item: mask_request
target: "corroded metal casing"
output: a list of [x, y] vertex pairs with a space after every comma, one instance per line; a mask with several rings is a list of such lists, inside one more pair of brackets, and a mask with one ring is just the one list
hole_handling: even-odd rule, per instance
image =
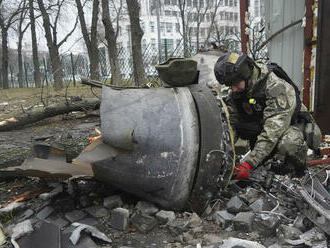
[[103, 141], [117, 149], [119, 153], [104, 160], [96, 161], [93, 166], [95, 177], [141, 197], [157, 203], [167, 208], [182, 208], [188, 199], [191, 190], [198, 161], [199, 139], [199, 122], [193, 98], [188, 88], [161, 88], [114, 90], [108, 87], [103, 87], [102, 92], [101, 117], [101, 125]]

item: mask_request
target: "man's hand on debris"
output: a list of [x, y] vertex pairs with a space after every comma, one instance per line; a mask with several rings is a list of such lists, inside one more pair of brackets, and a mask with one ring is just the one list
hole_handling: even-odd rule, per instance
[[252, 167], [248, 162], [244, 162], [240, 164], [236, 164], [234, 170], [233, 175], [234, 179], [238, 179], [236, 180], [243, 179], [249, 179], [250, 175], [251, 170], [252, 172]]

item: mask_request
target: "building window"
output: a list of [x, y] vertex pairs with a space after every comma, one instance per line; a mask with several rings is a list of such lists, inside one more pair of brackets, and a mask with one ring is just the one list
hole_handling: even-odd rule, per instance
[[237, 7], [238, 5], [238, 0], [234, 0], [234, 6]]
[[166, 5], [170, 5], [170, 0], [165, 0], [164, 3]]
[[172, 29], [173, 29], [172, 23], [166, 23], [166, 32], [168, 33], [172, 33]]
[[234, 13], [234, 21], [237, 22], [238, 20], [238, 13]]
[[233, 12], [230, 12], [230, 16], [229, 17], [230, 21], [233, 21]]
[[234, 4], [233, 5], [233, 0], [229, 0], [229, 6], [233, 6]]
[[220, 14], [220, 20], [225, 20], [225, 12], [221, 11]]
[[187, 5], [188, 7], [192, 6], [192, 0], [187, 0]]
[[204, 6], [204, 0], [199, 0], [199, 7], [203, 8]]
[[219, 3], [220, 6], [223, 6], [224, 4], [224, 0], [220, 0]]
[[225, 12], [225, 20], [229, 20], [230, 13], [229, 12]]
[[151, 22], [149, 23], [150, 27], [150, 32], [154, 33], [155, 31], [155, 26], [154, 22]]
[[160, 24], [160, 32], [164, 33], [165, 31], [165, 24], [166, 23], [162, 22]]
[[178, 33], [180, 33], [180, 24], [179, 23], [175, 23], [176, 31]]
[[225, 0], [225, 6], [228, 6], [228, 0]]
[[177, 5], [177, 0], [172, 0], [172, 5]]
[[210, 22], [210, 15], [208, 14], [206, 14], [206, 21], [209, 22]]
[[172, 11], [172, 16], [177, 16], [177, 11]]
[[198, 4], [198, 0], [193, 0], [193, 7], [197, 7]]
[[171, 16], [172, 13], [170, 12], [172, 11], [166, 10], [165, 11], [165, 16]]

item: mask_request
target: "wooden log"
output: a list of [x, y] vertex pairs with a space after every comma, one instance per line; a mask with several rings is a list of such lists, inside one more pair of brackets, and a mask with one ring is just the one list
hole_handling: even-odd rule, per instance
[[100, 107], [100, 99], [95, 99], [93, 100], [84, 100], [66, 103], [54, 104], [41, 109], [33, 110], [22, 114], [22, 115], [11, 118], [0, 122], [0, 131], [10, 131], [15, 129], [20, 128], [26, 125], [34, 123], [47, 118], [62, 114], [66, 114], [75, 111], [80, 111], [95, 110]]

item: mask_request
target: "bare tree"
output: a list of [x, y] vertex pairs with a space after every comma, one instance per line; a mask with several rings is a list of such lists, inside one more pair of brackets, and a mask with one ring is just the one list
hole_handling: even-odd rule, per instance
[[130, 19], [131, 29], [131, 41], [132, 45], [133, 65], [133, 70], [135, 83], [137, 86], [141, 85], [146, 82], [145, 78], [143, 62], [142, 55], [141, 40], [143, 35], [143, 31], [140, 25], [140, 21], [139, 17], [140, 13], [140, 6], [138, 0], [126, 0], [129, 15]]
[[43, 0], [37, 0], [43, 21], [43, 26], [45, 31], [45, 35], [49, 52], [52, 67], [52, 71], [54, 79], [54, 86], [55, 90], [61, 90], [63, 87], [63, 80], [64, 74], [62, 66], [62, 63], [60, 58], [59, 51], [60, 46], [64, 44], [68, 38], [74, 31], [77, 25], [78, 17], [73, 27], [59, 43], [57, 38], [57, 29], [59, 20], [61, 13], [65, 0], [57, 0], [55, 5], [56, 9], [54, 8], [55, 15], [53, 23], [51, 23], [50, 14], [48, 13]]
[[194, 6], [195, 11], [195, 15], [194, 17], [196, 24], [196, 46], [198, 50], [200, 46], [200, 30], [201, 24], [205, 19], [206, 14], [210, 8], [211, 6], [211, 5], [210, 1], [199, 0], [195, 3], [197, 4]]
[[29, 15], [31, 27], [31, 33], [32, 47], [32, 51], [34, 70], [34, 80], [36, 88], [41, 86], [41, 80], [39, 68], [38, 49], [36, 32], [35, 17], [34, 12], [34, 8], [33, 3], [34, 5], [34, 0], [29, 0]]
[[27, 3], [26, 0], [23, 0], [22, 3], [22, 10], [19, 14], [18, 24], [17, 29], [18, 40], [17, 45], [18, 65], [18, 79], [19, 87], [22, 88], [24, 87], [23, 82], [23, 68], [22, 49], [22, 43], [24, 35], [30, 24], [29, 21], [26, 25], [26, 16], [28, 11], [27, 7]]
[[113, 26], [110, 15], [109, 8], [109, 0], [102, 0], [102, 21], [104, 25], [105, 31], [105, 38], [107, 42], [108, 54], [109, 59], [110, 63], [112, 77], [111, 79], [111, 83], [115, 85], [120, 85], [121, 79], [121, 74], [120, 67], [118, 59], [118, 54], [117, 45], [116, 43], [119, 31], [120, 26], [119, 23], [120, 15], [122, 11], [123, 6], [122, 4], [122, 0], [120, 0], [119, 6], [117, 9], [115, 3], [112, 1], [113, 8], [116, 12], [116, 31]]
[[14, 23], [18, 20], [20, 11], [21, 11], [22, 2], [21, 2], [17, 5], [14, 3], [7, 1], [6, 5], [5, 5], [3, 0], [0, 0], [0, 26], [1, 30], [2, 46], [2, 80], [1, 85], [4, 89], [8, 89], [9, 87], [8, 76], [8, 62], [9, 58], [8, 53], [8, 32]]
[[84, 7], [81, 2], [81, 0], [75, 0], [78, 12], [78, 15], [82, 32], [85, 43], [87, 48], [88, 54], [90, 61], [90, 73], [91, 79], [99, 79], [99, 54], [98, 47], [97, 28], [99, 9], [99, 0], [94, 0], [93, 2], [92, 13], [92, 22], [90, 32], [89, 34], [86, 23], [85, 18], [83, 7]]
[[210, 13], [209, 11], [210, 17], [210, 24], [208, 29], [207, 36], [205, 40], [205, 42], [209, 42], [211, 35], [212, 31], [216, 28], [214, 28], [215, 22], [215, 18], [217, 15], [220, 4], [220, 0], [215, 0], [214, 2], [213, 9], [211, 5], [210, 9]]
[[178, 4], [180, 17], [182, 29], [182, 35], [184, 50], [184, 57], [189, 57], [190, 55], [188, 47], [188, 38], [187, 31], [188, 31], [186, 18], [187, 14], [186, 13], [187, 11], [186, 0], [178, 0]]

